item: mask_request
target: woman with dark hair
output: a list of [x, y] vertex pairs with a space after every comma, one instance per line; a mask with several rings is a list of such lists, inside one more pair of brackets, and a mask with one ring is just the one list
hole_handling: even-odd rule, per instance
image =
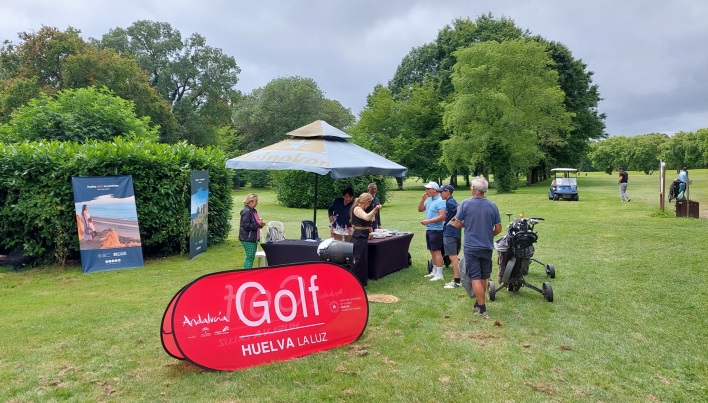
[[247, 195], [243, 203], [244, 207], [240, 213], [240, 220], [239, 239], [245, 250], [246, 254], [244, 264], [244, 268], [252, 268], [258, 243], [260, 239], [260, 230], [266, 223], [260, 219], [255, 208], [258, 203], [258, 196], [252, 193]]
[[354, 229], [351, 240], [353, 244], [354, 263], [352, 267], [352, 272], [359, 280], [363, 286], [367, 286], [368, 272], [368, 238], [371, 231], [371, 222], [375, 217], [381, 208], [381, 205], [377, 205], [368, 212], [364, 211], [372, 204], [373, 197], [369, 192], [361, 194], [354, 202], [350, 213], [350, 217], [353, 229]]

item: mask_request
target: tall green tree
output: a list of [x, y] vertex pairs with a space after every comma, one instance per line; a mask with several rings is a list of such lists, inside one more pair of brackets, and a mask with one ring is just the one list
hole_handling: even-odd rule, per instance
[[63, 82], [62, 67], [67, 58], [84, 50], [87, 46], [86, 42], [80, 37], [80, 31], [70, 26], [65, 32], [53, 27], [42, 26], [38, 32], [20, 32], [18, 36], [21, 42], [17, 45], [8, 41], [4, 42], [0, 52], [0, 78], [6, 79], [15, 78], [35, 79], [42, 92], [52, 94], [64, 87]]
[[589, 141], [606, 138], [604, 122], [606, 118], [605, 114], [599, 112], [597, 103], [601, 100], [598, 86], [592, 83], [593, 72], [587, 70], [587, 65], [580, 60], [574, 59], [569, 49], [561, 43], [546, 40], [538, 35], [532, 39], [546, 46], [549, 54], [554, 63], [551, 67], [559, 73], [559, 85], [565, 94], [564, 103], [566, 110], [572, 114], [571, 124], [573, 128], [565, 138], [565, 142], [558, 147], [555, 143], [543, 144], [543, 150], [546, 157], [544, 165], [565, 166], [579, 166], [589, 150]]
[[319, 119], [326, 121], [330, 124], [344, 130], [354, 123], [354, 117], [349, 109], [345, 108], [337, 101], [326, 99], [323, 93], [314, 80], [300, 77], [284, 77], [276, 79], [244, 96], [242, 101], [236, 105], [234, 117], [234, 125], [238, 133], [242, 136], [244, 149], [250, 151], [272, 144], [286, 138], [286, 133]]
[[151, 118], [151, 123], [160, 127], [160, 141], [167, 143], [174, 143], [178, 141], [177, 122], [168, 101], [159, 95], [154, 87], [150, 85], [146, 71], [140, 67], [130, 55], [121, 56], [112, 49], [99, 50], [91, 45], [79, 53], [69, 56], [65, 61], [62, 67], [64, 87], [69, 88], [82, 88], [91, 86], [108, 88], [116, 95], [124, 99], [133, 101], [135, 105], [135, 111], [138, 116], [147, 116]]
[[[185, 138], [191, 141], [196, 139], [216, 141], [221, 127], [230, 123], [231, 107], [240, 96], [239, 92], [234, 89], [240, 70], [234, 58], [223, 53], [221, 49], [208, 46], [204, 37], [196, 33], [183, 40], [180, 32], [167, 23], [143, 20], [136, 22], [126, 29], [120, 28], [112, 29], [99, 40], [93, 40], [102, 49], [108, 48], [133, 55], [140, 66], [148, 72], [149, 81], [165, 99], [169, 101], [182, 127], [179, 130]], [[201, 136], [194, 132], [198, 127]], [[215, 106], [222, 103], [222, 107]]]
[[664, 145], [669, 141], [669, 137], [664, 134], [646, 134], [630, 138], [631, 145], [629, 149], [631, 162], [627, 165], [629, 169], [643, 171], [646, 175], [659, 168], [660, 160], [663, 159], [662, 151], [665, 147]]
[[447, 136], [440, 125], [443, 109], [435, 81], [430, 80], [422, 84], [414, 83], [395, 100], [389, 89], [379, 85], [368, 98], [366, 108], [360, 113], [360, 119], [351, 131], [359, 144], [408, 168], [409, 175], [428, 180], [443, 181], [448, 175], [449, 171], [441, 159], [442, 154], [439, 145]]
[[612, 174], [618, 167], [629, 167], [631, 160], [630, 152], [631, 148], [630, 138], [622, 136], [616, 136], [591, 143], [590, 148], [589, 157], [593, 167], [608, 174]]
[[678, 132], [671, 137], [666, 150], [666, 158], [667, 168], [672, 169], [679, 169], [684, 166], [692, 168], [697, 168], [706, 166], [706, 160], [704, 159], [707, 131], [704, 129], [696, 132]]
[[439, 63], [440, 65], [438, 46], [434, 43], [428, 43], [421, 46], [413, 48], [402, 60], [397, 68], [393, 77], [388, 84], [388, 88], [394, 94], [400, 93], [413, 84], [419, 84], [430, 78], [434, 78], [438, 77]]
[[400, 134], [397, 112], [398, 105], [390, 89], [381, 85], [377, 85], [374, 89], [372, 93], [367, 96], [367, 103], [364, 109], [360, 112], [359, 119], [355, 126], [351, 130], [352, 136], [356, 139], [356, 143], [375, 153], [391, 158], [391, 153], [395, 151], [393, 144], [393, 139]]
[[558, 73], [550, 68], [552, 62], [544, 46], [536, 42], [525, 40], [512, 40], [501, 42], [487, 41], [454, 53], [458, 61], [453, 70], [452, 81], [455, 90], [453, 100], [446, 106], [444, 118], [445, 127], [451, 132], [457, 146], [463, 147], [471, 164], [481, 161], [489, 166], [494, 175], [498, 192], [510, 192], [517, 184], [518, 175], [525, 172], [542, 158], [541, 144], [564, 142], [562, 135], [571, 129], [571, 116], [563, 106], [564, 94], [558, 85]]
[[[286, 133], [317, 120], [323, 120], [340, 129], [347, 129], [354, 121], [354, 116], [337, 101], [327, 99], [313, 79], [299, 77], [285, 77], [276, 79], [244, 96], [236, 106], [234, 116], [234, 125], [237, 134], [242, 141], [239, 149], [248, 152], [277, 142], [287, 138]], [[266, 186], [270, 181], [271, 174], [266, 171], [247, 171], [236, 175], [235, 182], [250, 182], [254, 187]], [[286, 181], [309, 181], [307, 172], [297, 172], [292, 175], [285, 175]]]
[[695, 132], [699, 142], [702, 153], [703, 159], [703, 163], [702, 167], [708, 167], [708, 128], [701, 128]]
[[[529, 31], [518, 28], [512, 19], [503, 17], [498, 19], [487, 13], [473, 21], [466, 19], [457, 19], [440, 30], [435, 41], [412, 49], [410, 53], [404, 57], [388, 85], [395, 99], [404, 97], [410, 85], [432, 79], [437, 80], [441, 99], [447, 103], [454, 92], [451, 75], [457, 59], [454, 52], [460, 49], [474, 47], [482, 43], [491, 41], [496, 42], [526, 38], [545, 44], [554, 63], [550, 66], [558, 72], [560, 87], [566, 95], [564, 101], [565, 108], [573, 114], [571, 122], [573, 129], [570, 133], [549, 133], [549, 141], [540, 145], [542, 157], [528, 175], [531, 180], [544, 175], [550, 165], [559, 164], [574, 166], [579, 165], [586, 153], [589, 141], [605, 137], [604, 128], [605, 115], [598, 112], [597, 105], [600, 99], [598, 87], [592, 84], [592, 73], [582, 61], [574, 59], [570, 51], [562, 43], [550, 42], [539, 36], [532, 37]], [[449, 160], [444, 162], [452, 169], [459, 166], [459, 161]], [[565, 141], [559, 142], [550, 140], [561, 135]], [[450, 156], [454, 155], [449, 152], [443, 155]], [[476, 166], [471, 168], [475, 170], [481, 168]]]
[[80, 30], [69, 27], [65, 32], [53, 27], [42, 26], [38, 32], [18, 32], [19, 43], [15, 44], [9, 40], [5, 40], [0, 48], [0, 123], [8, 122], [13, 111], [43, 93], [52, 95], [64, 87], [62, 68], [63, 64], [68, 57], [82, 51], [86, 48], [86, 44], [80, 36]]

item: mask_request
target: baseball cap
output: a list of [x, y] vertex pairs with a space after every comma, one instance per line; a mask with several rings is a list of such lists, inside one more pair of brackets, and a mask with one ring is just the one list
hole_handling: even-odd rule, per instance
[[426, 188], [431, 188], [436, 190], [439, 191], [439, 186], [436, 182], [432, 182], [432, 181], [423, 186]]
[[449, 184], [446, 184], [442, 186], [437, 190], [440, 192], [444, 191], [448, 191], [453, 194], [454, 188], [453, 186]]

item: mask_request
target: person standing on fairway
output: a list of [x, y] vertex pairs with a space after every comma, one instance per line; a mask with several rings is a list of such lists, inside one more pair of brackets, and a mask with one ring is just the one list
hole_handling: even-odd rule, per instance
[[488, 318], [485, 302], [485, 295], [487, 284], [492, 272], [492, 257], [494, 246], [493, 238], [502, 231], [500, 214], [497, 206], [484, 196], [488, 188], [488, 181], [482, 176], [473, 178], [471, 189], [472, 197], [460, 203], [454, 223], [455, 228], [464, 228], [463, 244], [465, 268], [459, 268], [465, 271], [471, 281], [476, 301], [474, 305], [474, 312], [485, 318]]
[[626, 200], [630, 203], [631, 199], [626, 191], [628, 184], [628, 174], [623, 167], [620, 167], [616, 170], [619, 171], [619, 183], [618, 181], [620, 191], [621, 201], [622, 203]]

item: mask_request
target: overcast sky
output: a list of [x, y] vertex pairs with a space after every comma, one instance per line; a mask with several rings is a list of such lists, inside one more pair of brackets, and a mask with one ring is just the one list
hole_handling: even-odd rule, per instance
[[518, 27], [566, 45], [576, 58], [587, 64], [602, 97], [598, 110], [607, 115], [606, 130], [610, 135], [634, 135], [658, 132], [670, 134], [708, 127], [708, 2], [696, 0], [606, 0], [584, 1], [560, 0], [251, 0], [139, 0], [106, 1], [102, 0], [0, 0], [0, 39], [18, 43], [17, 33], [37, 31], [44, 25], [64, 30], [69, 26], [80, 29], [84, 38], [99, 38], [113, 28], [126, 28], [138, 20], [167, 22], [185, 37], [197, 32], [205, 37], [209, 46], [220, 48], [235, 59], [241, 70], [237, 89], [247, 94], [278, 77], [299, 76], [313, 79], [329, 99], [337, 100], [358, 116], [375, 84], [388, 84], [401, 60], [413, 48], [434, 41], [439, 30], [457, 18], [475, 19], [485, 13], [514, 20]]

